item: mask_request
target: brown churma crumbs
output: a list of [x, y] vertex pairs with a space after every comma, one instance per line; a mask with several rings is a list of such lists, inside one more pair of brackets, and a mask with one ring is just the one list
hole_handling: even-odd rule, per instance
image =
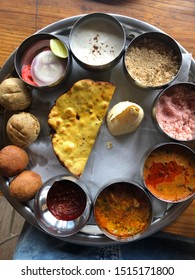
[[151, 39], [144, 39], [140, 41], [134, 46], [130, 47], [126, 54], [125, 59], [126, 66], [128, 71], [132, 78], [141, 84], [145, 86], [160, 86], [167, 83], [174, 78], [177, 73], [179, 69], [179, 65], [178, 58], [174, 53], [168, 46], [157, 40], [149, 38]]

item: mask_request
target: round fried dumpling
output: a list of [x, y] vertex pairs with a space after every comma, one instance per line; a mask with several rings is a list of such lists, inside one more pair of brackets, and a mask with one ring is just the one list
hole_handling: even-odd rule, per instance
[[1, 176], [10, 177], [17, 175], [26, 168], [29, 162], [29, 158], [27, 152], [21, 148], [17, 146], [13, 145], [10, 145], [6, 146], [0, 150], [0, 172]]
[[15, 145], [21, 147], [26, 147], [33, 143], [37, 138], [40, 132], [40, 124], [38, 120], [33, 114], [26, 112], [19, 112], [21, 113], [13, 114], [8, 120], [6, 128], [7, 134], [11, 142]]
[[32, 98], [31, 94], [28, 87], [27, 87], [23, 81], [18, 78], [6, 78], [0, 85], [0, 103], [6, 110], [11, 111], [23, 110], [25, 109], [31, 104]]
[[42, 184], [42, 180], [40, 175], [35, 172], [28, 170], [24, 170], [26, 171], [23, 171], [11, 181], [9, 188], [10, 195], [18, 200], [22, 202], [26, 202], [34, 198], [34, 197], [39, 189], [41, 188]]

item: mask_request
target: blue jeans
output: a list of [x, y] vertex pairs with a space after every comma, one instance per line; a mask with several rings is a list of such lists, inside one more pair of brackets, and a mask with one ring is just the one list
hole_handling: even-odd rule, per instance
[[46, 234], [30, 225], [26, 222], [22, 231], [14, 254], [12, 259], [27, 260], [195, 260], [195, 238], [187, 238], [176, 235], [163, 232], [159, 232], [147, 238], [141, 240], [119, 245], [109, 246], [90, 246], [78, 245], [62, 241]]

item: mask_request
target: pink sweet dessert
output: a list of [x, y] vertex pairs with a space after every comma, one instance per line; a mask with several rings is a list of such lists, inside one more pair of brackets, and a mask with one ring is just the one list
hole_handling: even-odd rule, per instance
[[189, 86], [189, 87], [184, 84], [178, 84], [180, 85], [175, 85], [171, 87], [163, 93], [158, 100], [156, 104], [156, 119], [161, 129], [169, 136], [177, 140], [183, 141], [187, 141], [195, 139], [195, 89]]

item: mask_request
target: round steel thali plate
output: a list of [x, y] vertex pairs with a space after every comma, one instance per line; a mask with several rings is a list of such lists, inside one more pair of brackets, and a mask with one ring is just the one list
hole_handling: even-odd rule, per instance
[[[151, 104], [159, 91], [146, 92], [131, 85], [125, 76], [122, 59], [113, 69], [99, 73], [93, 73], [83, 69], [73, 60], [73, 69], [68, 82], [62, 84], [54, 90], [50, 89], [46, 92], [40, 92], [34, 89], [32, 91], [33, 97], [33, 101], [30, 108], [30, 112], [36, 115], [41, 124], [41, 133], [37, 141], [30, 146], [27, 150], [30, 158], [29, 169], [39, 173], [42, 177], [43, 182], [54, 176], [61, 174], [69, 174], [67, 170], [60, 165], [52, 149], [47, 121], [49, 111], [58, 96], [66, 91], [72, 84], [78, 80], [86, 78], [113, 82], [116, 86], [116, 92], [110, 105], [123, 100], [129, 100], [137, 103], [144, 108], [145, 116], [144, 120], [140, 128], [135, 133], [117, 138], [112, 137], [107, 130], [105, 122], [103, 124], [81, 180], [85, 181], [91, 193], [92, 197], [96, 194], [98, 189], [113, 177], [130, 177], [142, 184], [140, 176], [140, 167], [143, 156], [148, 149], [157, 144], [169, 141], [158, 133], [154, 127], [151, 120]], [[154, 210], [154, 218], [149, 228], [144, 234], [142, 238], [149, 236], [162, 229], [168, 225], [178, 217], [189, 205], [193, 198], [185, 202], [179, 204], [163, 203], [152, 197]], [[92, 214], [87, 224], [81, 231], [74, 235], [62, 239], [72, 243], [90, 245], [109, 245], [117, 243], [105, 236], [99, 229], [94, 221]], [[34, 226], [40, 229], [35, 217], [33, 207], [33, 201], [23, 204], [10, 197], [8, 187], [10, 182], [0, 176], [0, 188], [6, 198], [13, 207], [30, 223]], [[151, 25], [129, 17], [113, 14], [120, 22], [124, 28], [126, 35], [127, 43], [136, 36], [144, 32], [151, 31], [162, 31]], [[38, 33], [43, 32], [55, 34], [62, 37], [63, 40], [68, 43], [68, 36], [73, 25], [82, 15], [58, 21], [40, 30]], [[15, 51], [8, 59], [2, 68], [0, 74], [0, 82], [10, 75], [16, 75], [14, 68]], [[183, 81], [195, 81], [195, 61], [190, 57], [189, 71], [187, 71], [187, 76], [179, 77]], [[5, 125], [11, 113], [5, 112], [1, 117], [1, 122]], [[189, 55], [187, 51], [179, 44], [184, 57]], [[4, 134], [4, 145], [9, 143], [5, 132]], [[107, 143], [112, 143], [112, 149], [108, 148]]]

